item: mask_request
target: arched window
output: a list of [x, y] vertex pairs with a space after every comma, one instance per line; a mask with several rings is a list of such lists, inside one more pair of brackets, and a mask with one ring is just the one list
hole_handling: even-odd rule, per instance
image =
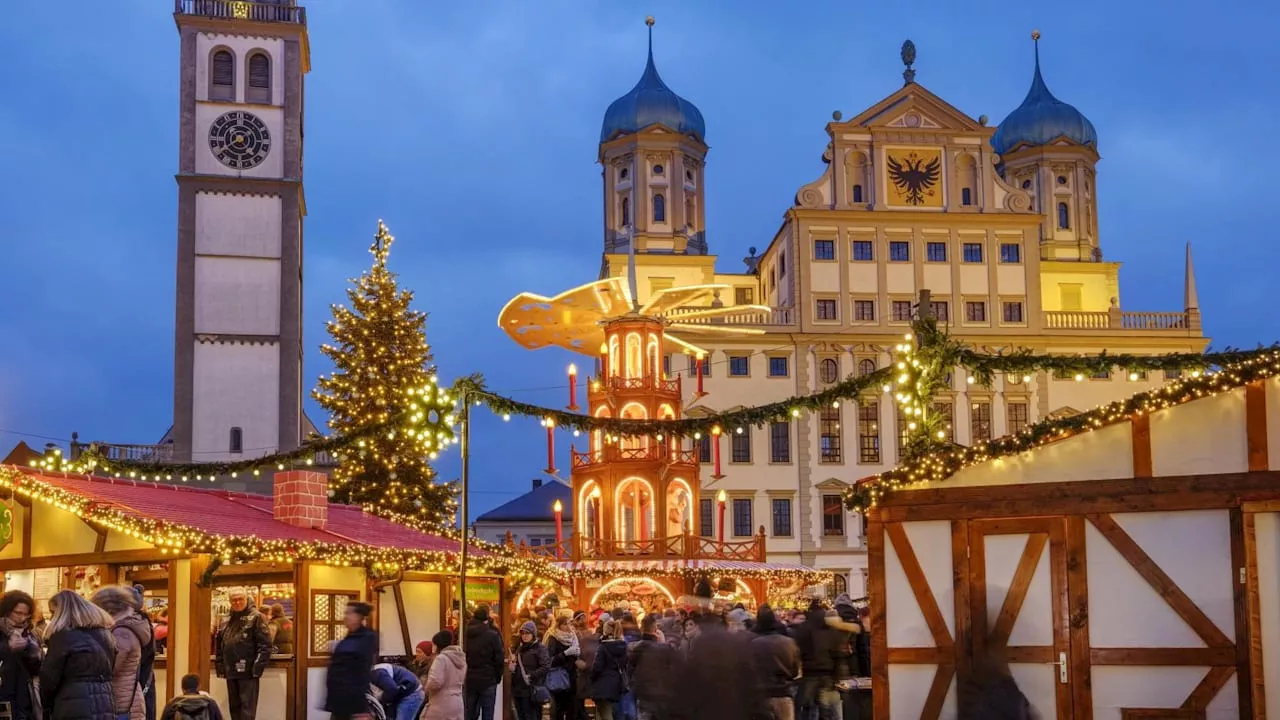
[[221, 49], [214, 52], [211, 61], [209, 95], [209, 99], [215, 101], [235, 101], [235, 63], [233, 54], [229, 50]]
[[864, 203], [863, 192], [863, 186], [860, 184], [854, 184], [852, 190], [852, 201], [855, 203]]
[[692, 196], [686, 199], [685, 206], [685, 225], [691, 230], [695, 230], [697, 225], [696, 220], [695, 204]]
[[822, 382], [828, 384], [836, 382], [839, 372], [839, 365], [837, 360], [833, 358], [826, 358], [821, 360], [819, 367], [819, 377]]
[[1068, 204], [1064, 202], [1060, 202], [1058, 205], [1058, 229], [1070, 229]]
[[837, 596], [848, 592], [848, 586], [847, 577], [842, 574], [834, 574], [831, 585], [832, 596]]
[[867, 358], [860, 361], [858, 367], [858, 373], [861, 377], [872, 373], [876, 371], [876, 364], [875, 360]]
[[630, 209], [629, 198], [623, 197], [621, 201], [621, 225], [625, 227], [630, 225]]
[[962, 188], [961, 193], [962, 196], [961, 201], [962, 206], [970, 206], [973, 204], [972, 199], [972, 189], [965, 187], [967, 188]]
[[243, 452], [243, 432], [241, 427], [231, 427], [229, 435], [229, 452], [238, 454]]
[[653, 221], [656, 223], [662, 223], [666, 222], [665, 217], [665, 198], [663, 194], [659, 193], [654, 195], [653, 200]]
[[265, 52], [255, 52], [249, 56], [247, 66], [246, 101], [252, 103], [271, 103], [271, 74], [270, 59]]

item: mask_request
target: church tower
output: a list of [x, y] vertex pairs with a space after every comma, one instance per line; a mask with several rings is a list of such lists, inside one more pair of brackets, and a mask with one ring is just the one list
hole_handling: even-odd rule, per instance
[[648, 17], [649, 51], [643, 75], [630, 92], [614, 101], [607, 110], [602, 125], [599, 153], [604, 189], [604, 255], [627, 253], [633, 237], [637, 253], [706, 255], [704, 193], [705, 123], [698, 108], [668, 88], [659, 75], [653, 57], [652, 27], [655, 19]]
[[1032, 34], [1035, 47], [1035, 63], [1032, 84], [1022, 103], [999, 126], [991, 141], [994, 151], [1000, 155], [1001, 171], [1007, 183], [1028, 193], [1042, 218], [1041, 257], [1046, 260], [1098, 261], [1102, 259], [1098, 236], [1096, 173], [1098, 137], [1092, 123], [1073, 106], [1058, 99], [1049, 91], [1041, 73], [1038, 48], [1039, 31]]
[[181, 37], [174, 405], [174, 460], [214, 461], [236, 459], [296, 448], [302, 436], [302, 270], [304, 201], [303, 186], [303, 81], [310, 64], [305, 10], [294, 0], [178, 0], [175, 20]]

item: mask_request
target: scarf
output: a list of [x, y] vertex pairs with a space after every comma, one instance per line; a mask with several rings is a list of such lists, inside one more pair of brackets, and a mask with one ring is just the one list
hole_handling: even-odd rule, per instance
[[570, 657], [576, 657], [580, 656], [581, 652], [579, 641], [576, 632], [571, 628], [563, 631], [553, 627], [544, 637], [543, 645], [549, 645], [549, 639], [554, 638], [567, 647], [563, 654]]

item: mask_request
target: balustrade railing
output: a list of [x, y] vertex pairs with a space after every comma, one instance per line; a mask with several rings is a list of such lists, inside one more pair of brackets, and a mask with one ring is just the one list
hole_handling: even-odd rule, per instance
[[522, 541], [514, 543], [508, 534], [507, 544], [521, 554], [542, 559], [568, 561], [650, 558], [669, 558], [763, 562], [765, 558], [765, 536], [762, 532], [748, 539], [721, 542], [716, 539], [687, 534], [639, 539], [623, 539], [569, 536], [557, 544], [529, 546]]
[[696, 465], [698, 463], [697, 450], [677, 448], [664, 448], [660, 442], [646, 447], [625, 447], [618, 445], [607, 445], [597, 450], [582, 452], [573, 450], [572, 467], [576, 469], [606, 462], [633, 462], [666, 460], [672, 464]]
[[602, 380], [598, 379], [594, 382], [600, 382], [599, 386], [592, 384], [592, 392], [598, 392], [600, 388], [606, 388], [610, 390], [655, 390], [675, 393], [679, 393], [681, 388], [680, 380], [676, 378], [668, 379], [655, 376], [645, 377], [610, 377]]
[[1190, 322], [1187, 314], [1182, 312], [1122, 312], [1121, 324], [1123, 329], [1130, 330], [1184, 330], [1190, 328]]
[[221, 19], [258, 21], [306, 25], [306, 11], [304, 7], [297, 6], [294, 0], [175, 0], [175, 14], [189, 15]]
[[1184, 331], [1198, 329], [1198, 320], [1193, 323], [1192, 312], [1159, 312], [1125, 311], [1114, 309], [1108, 312], [1086, 311], [1044, 311], [1043, 316], [1043, 327], [1048, 330], [1095, 330]]
[[774, 308], [770, 311], [754, 310], [743, 310], [742, 312], [713, 316], [682, 317], [682, 315], [696, 312], [707, 308], [680, 308], [673, 310], [667, 317], [673, 323], [704, 325], [763, 326], [786, 326], [794, 324], [794, 308]]
[[72, 440], [70, 459], [75, 460], [92, 447], [96, 449], [102, 458], [108, 461], [169, 462], [173, 460], [173, 447], [172, 443], [154, 444], [111, 444], [98, 442], [84, 443]]

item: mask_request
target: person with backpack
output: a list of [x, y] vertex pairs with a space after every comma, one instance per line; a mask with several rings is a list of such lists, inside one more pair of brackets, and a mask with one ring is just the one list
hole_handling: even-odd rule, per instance
[[627, 645], [622, 636], [622, 627], [620, 622], [610, 619], [604, 622], [602, 639], [597, 649], [590, 673], [590, 686], [598, 720], [621, 720], [621, 713], [615, 713], [615, 708], [629, 688]]
[[199, 689], [199, 676], [192, 674], [188, 674], [181, 678], [182, 695], [173, 698], [163, 710], [159, 720], [223, 720], [223, 716], [219, 707], [212, 697]]

